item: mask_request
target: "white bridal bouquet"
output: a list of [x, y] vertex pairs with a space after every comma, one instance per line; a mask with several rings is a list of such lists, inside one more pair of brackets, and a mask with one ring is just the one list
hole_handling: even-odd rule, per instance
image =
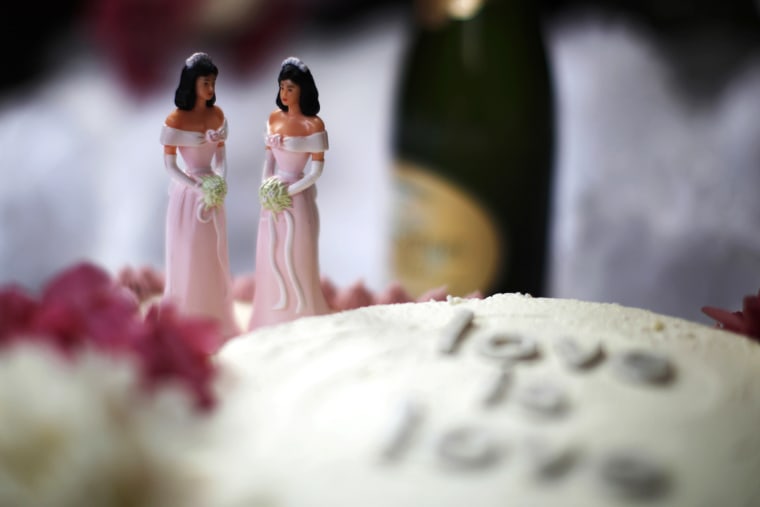
[[277, 176], [271, 176], [263, 181], [260, 187], [259, 194], [262, 206], [266, 209], [276, 213], [280, 212], [292, 205], [292, 198], [288, 193], [286, 184], [282, 182]]
[[201, 183], [201, 189], [203, 192], [203, 200], [206, 209], [212, 209], [223, 204], [226, 195], [228, 190], [226, 181], [222, 176], [216, 175], [202, 177]]

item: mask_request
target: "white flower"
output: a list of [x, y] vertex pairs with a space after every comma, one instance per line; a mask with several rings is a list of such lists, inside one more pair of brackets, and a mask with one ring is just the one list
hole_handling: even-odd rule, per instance
[[128, 506], [168, 507], [214, 505], [204, 500], [205, 483], [198, 480], [202, 471], [201, 462], [196, 458], [209, 421], [194, 412], [191, 401], [183, 390], [172, 387], [148, 396], [138, 385], [139, 376], [135, 365], [123, 358], [117, 360], [91, 352], [81, 352], [70, 361], [48, 346], [25, 344], [0, 352], [0, 505], [7, 507], [33, 506], [37, 507]]
[[228, 190], [226, 182], [224, 178], [218, 175], [213, 175], [211, 176], [203, 176], [201, 182], [201, 188], [203, 192], [203, 201], [206, 209], [212, 209], [222, 205]]
[[288, 194], [287, 185], [276, 176], [271, 176], [264, 180], [260, 186], [259, 193], [261, 203], [264, 208], [275, 213], [278, 213], [292, 206], [292, 197]]

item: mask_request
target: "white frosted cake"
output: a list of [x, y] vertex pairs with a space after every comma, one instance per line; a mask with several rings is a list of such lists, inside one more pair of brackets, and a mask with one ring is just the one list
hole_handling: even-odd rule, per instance
[[275, 507], [377, 507], [606, 506], [615, 505], [760, 506], [760, 346], [739, 335], [647, 311], [613, 305], [506, 294], [484, 299], [374, 306], [263, 329], [228, 342], [217, 358], [230, 380], [219, 414], [229, 435], [238, 440], [230, 468], [238, 471], [225, 486], [247, 491], [248, 505]]

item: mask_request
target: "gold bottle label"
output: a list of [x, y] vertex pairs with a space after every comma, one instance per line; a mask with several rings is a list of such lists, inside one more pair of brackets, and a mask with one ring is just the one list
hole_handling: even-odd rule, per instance
[[477, 290], [485, 294], [505, 259], [505, 248], [494, 222], [473, 197], [438, 176], [432, 171], [404, 162], [398, 162], [394, 176], [394, 213], [392, 259], [393, 276], [415, 297], [431, 289], [445, 285], [449, 294], [463, 296]]
[[416, 10], [415, 14], [418, 22], [422, 25], [432, 29], [441, 27], [451, 20], [467, 20], [476, 16], [481, 10], [487, 0], [416, 0], [414, 4]]

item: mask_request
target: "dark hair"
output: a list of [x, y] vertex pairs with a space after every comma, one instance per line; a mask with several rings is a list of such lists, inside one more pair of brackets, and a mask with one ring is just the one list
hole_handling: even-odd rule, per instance
[[[204, 53], [195, 53], [187, 59], [181, 73], [180, 81], [175, 93], [175, 104], [179, 109], [188, 111], [193, 109], [197, 98], [196, 91], [196, 82], [198, 77], [213, 75], [218, 75], [218, 69], [208, 55]], [[216, 100], [215, 95], [206, 102], [207, 107], [213, 106]]]
[[[280, 72], [277, 79], [278, 85], [284, 80], [290, 80], [299, 86], [300, 90], [300, 94], [299, 103], [302, 113], [307, 116], [316, 116], [320, 110], [320, 106], [318, 98], [318, 91], [313, 77], [307, 66], [297, 58], [291, 57], [283, 61]], [[277, 106], [284, 111], [288, 111], [288, 107], [281, 102], [278, 89], [276, 100]]]

